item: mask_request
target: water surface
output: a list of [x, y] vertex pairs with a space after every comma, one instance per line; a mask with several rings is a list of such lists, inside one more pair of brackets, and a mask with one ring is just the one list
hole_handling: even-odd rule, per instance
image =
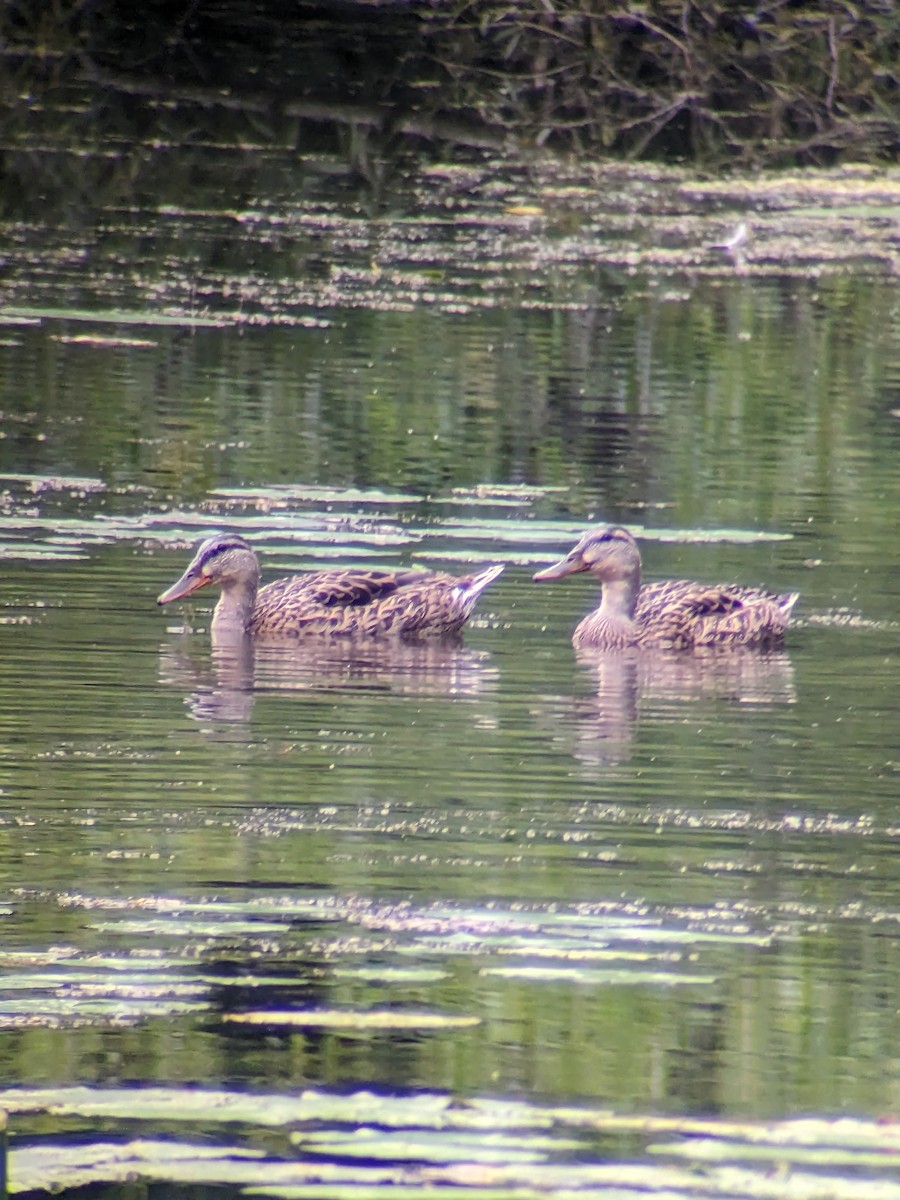
[[[0, 348], [0, 871], [4, 926], [1, 1063], [10, 1086], [185, 1084], [288, 1095], [369, 1089], [612, 1109], [618, 1113], [784, 1119], [803, 1113], [881, 1118], [896, 1108], [896, 751], [898, 352], [896, 282], [862, 269], [821, 279], [683, 268], [610, 278], [582, 261], [561, 286], [557, 268], [473, 312], [491, 278], [482, 261], [461, 309], [425, 296], [389, 305], [297, 300], [293, 323], [161, 322], [119, 287], [127, 271], [17, 275]], [[266, 577], [338, 563], [414, 564], [452, 570], [506, 561], [459, 646], [261, 646], [237, 656], [210, 648], [208, 596], [159, 612], [154, 598], [183, 571], [195, 540], [216, 527], [240, 531], [258, 550]], [[784, 652], [704, 655], [575, 655], [568, 638], [594, 596], [584, 577], [538, 588], [529, 578], [595, 520], [621, 520], [640, 533], [647, 578], [682, 576], [801, 592]], [[245, 224], [223, 248], [225, 275], [259, 248]], [[374, 226], [366, 234], [344, 264], [365, 277]], [[120, 213], [115, 237], [132, 251], [146, 231]], [[311, 289], [320, 268], [296, 254], [291, 267]], [[154, 272], [166, 266], [157, 230], [145, 251]], [[181, 262], [204, 250], [201, 235], [178, 245]], [[631, 1142], [616, 1157], [643, 1159]]]

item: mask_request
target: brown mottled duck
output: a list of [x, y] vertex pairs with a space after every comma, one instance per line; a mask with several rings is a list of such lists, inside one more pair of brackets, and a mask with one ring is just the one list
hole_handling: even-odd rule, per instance
[[641, 556], [633, 536], [623, 527], [609, 526], [589, 530], [563, 560], [534, 574], [534, 580], [539, 582], [559, 579], [577, 573], [589, 572], [600, 582], [601, 604], [577, 625], [572, 640], [576, 647], [617, 648], [635, 645], [680, 648], [700, 646], [780, 646], [797, 594], [777, 594], [757, 588], [732, 585], [708, 585], [688, 580], [671, 580], [641, 585]]
[[503, 570], [502, 564], [462, 577], [422, 570], [335, 569], [289, 576], [260, 587], [259, 561], [247, 541], [234, 534], [218, 534], [203, 540], [182, 577], [158, 597], [159, 606], [180, 599], [212, 584], [221, 588], [210, 630], [214, 637], [243, 635], [299, 637], [303, 636], [438, 637], [456, 634], [470, 616], [480, 594]]

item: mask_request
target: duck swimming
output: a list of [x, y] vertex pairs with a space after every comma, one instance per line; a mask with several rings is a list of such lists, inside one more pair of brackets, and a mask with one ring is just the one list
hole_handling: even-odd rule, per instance
[[244, 539], [234, 534], [218, 534], [203, 540], [183, 575], [157, 598], [159, 606], [184, 598], [209, 584], [222, 588], [212, 617], [211, 632], [214, 637], [249, 634], [261, 636], [365, 636], [438, 637], [456, 634], [470, 616], [480, 594], [503, 570], [502, 564], [462, 577], [421, 570], [336, 569], [288, 576], [259, 588], [260, 572], [256, 554]]
[[578, 624], [571, 639], [576, 647], [617, 648], [634, 645], [685, 649], [697, 646], [780, 646], [798, 593], [777, 594], [757, 588], [732, 585], [708, 585], [688, 580], [672, 580], [641, 585], [641, 557], [634, 537], [620, 526], [604, 526], [589, 530], [563, 560], [534, 574], [533, 579], [541, 583], [588, 571], [601, 583], [601, 605]]

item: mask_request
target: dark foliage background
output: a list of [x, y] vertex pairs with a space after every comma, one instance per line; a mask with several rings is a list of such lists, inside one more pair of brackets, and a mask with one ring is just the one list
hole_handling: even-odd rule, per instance
[[297, 3], [180, 0], [137, 5], [110, 0], [17, 0], [2, 9], [3, 102], [7, 123], [46, 90], [79, 81], [96, 89], [90, 106], [94, 115], [114, 109], [124, 95], [154, 96], [242, 108], [277, 131], [283, 117], [363, 128], [381, 144], [409, 136], [515, 149], [542, 146], [588, 154], [764, 165], [827, 163], [844, 158], [888, 158], [900, 149], [900, 8], [889, 0], [861, 3], [764, 0], [759, 4], [650, 0], [643, 4], [589, 0], [436, 0]]

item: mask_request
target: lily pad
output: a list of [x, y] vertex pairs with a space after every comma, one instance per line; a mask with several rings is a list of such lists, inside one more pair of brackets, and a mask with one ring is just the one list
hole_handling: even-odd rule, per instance
[[299, 1028], [330, 1028], [352, 1030], [406, 1029], [423, 1031], [446, 1030], [469, 1028], [480, 1024], [480, 1018], [471, 1016], [458, 1016], [424, 1012], [409, 1012], [388, 1010], [363, 1012], [345, 1011], [299, 1011], [228, 1013], [223, 1018], [226, 1022], [261, 1025], [281, 1025]]

